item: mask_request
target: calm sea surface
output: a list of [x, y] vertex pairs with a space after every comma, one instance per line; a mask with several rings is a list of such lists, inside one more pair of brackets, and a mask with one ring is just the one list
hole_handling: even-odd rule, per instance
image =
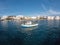
[[60, 20], [42, 20], [38, 21], [39, 25], [35, 27], [27, 28], [25, 28], [21, 27], [21, 21], [16, 20], [14, 21], [0, 21], [0, 45], [60, 45]]

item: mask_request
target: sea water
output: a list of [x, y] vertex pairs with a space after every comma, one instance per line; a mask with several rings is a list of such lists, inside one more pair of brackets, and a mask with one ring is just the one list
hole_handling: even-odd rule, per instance
[[0, 21], [0, 45], [60, 45], [60, 20], [38, 20], [38, 24], [40, 24], [38, 26], [29, 28], [25, 28], [21, 27], [21, 21], [17, 20], [8, 21], [4, 20], [6, 21]]

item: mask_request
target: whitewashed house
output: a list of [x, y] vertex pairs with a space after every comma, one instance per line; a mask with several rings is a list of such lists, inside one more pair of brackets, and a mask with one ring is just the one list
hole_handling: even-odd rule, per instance
[[31, 19], [35, 19], [38, 18], [34, 16], [32, 17], [31, 18]]
[[60, 19], [60, 16], [56, 16], [55, 19], [58, 20]]
[[1, 20], [4, 20], [9, 17], [7, 16], [3, 16], [2, 15]]
[[47, 16], [47, 19], [50, 20], [54, 20], [55, 17], [53, 16]]
[[15, 19], [19, 20], [25, 16], [19, 15], [15, 17]]

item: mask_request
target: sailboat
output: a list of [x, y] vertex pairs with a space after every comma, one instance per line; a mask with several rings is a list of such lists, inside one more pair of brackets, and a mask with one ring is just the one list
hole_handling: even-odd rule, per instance
[[21, 24], [22, 27], [31, 27], [38, 26], [38, 24], [32, 24], [32, 22], [30, 21], [26, 22], [25, 24]]

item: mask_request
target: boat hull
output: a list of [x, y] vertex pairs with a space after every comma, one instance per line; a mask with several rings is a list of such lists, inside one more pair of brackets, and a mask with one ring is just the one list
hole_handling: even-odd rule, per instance
[[33, 27], [38, 26], [38, 24], [28, 25], [21, 24], [23, 25], [20, 26], [25, 27]]

